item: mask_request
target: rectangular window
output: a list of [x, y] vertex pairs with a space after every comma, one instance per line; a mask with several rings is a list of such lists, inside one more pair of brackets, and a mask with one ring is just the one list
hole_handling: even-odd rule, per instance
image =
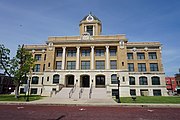
[[42, 60], [41, 59], [41, 54], [35, 54], [35, 59], [38, 61]]
[[25, 94], [24, 88], [20, 88], [20, 94]]
[[35, 72], [40, 72], [40, 64], [35, 64], [34, 71]]
[[61, 69], [62, 63], [61, 61], [56, 61], [56, 69], [59, 70]]
[[81, 51], [81, 56], [90, 56], [90, 50], [86, 49], [85, 49]]
[[88, 32], [92, 37], [93, 33], [93, 26], [91, 25], [92, 26], [87, 26], [86, 28], [86, 32]]
[[150, 71], [158, 71], [158, 64], [156, 63], [150, 63]]
[[116, 49], [110, 49], [110, 56], [116, 56]]
[[67, 55], [69, 57], [75, 57], [76, 55], [76, 50], [68, 50]]
[[76, 67], [76, 61], [68, 61], [67, 64], [67, 69], [69, 70], [77, 68]]
[[45, 63], [43, 66], [43, 71], [45, 71]]
[[129, 80], [129, 85], [135, 85], [135, 77], [131, 77], [130, 75]]
[[128, 70], [131, 72], [135, 71], [134, 70], [134, 63], [128, 63]]
[[110, 63], [110, 68], [113, 69], [117, 69], [117, 61], [115, 60], [111, 60]]
[[37, 88], [31, 88], [31, 92], [29, 93], [33, 94], [37, 94]]
[[44, 77], [42, 77], [41, 85], [42, 83], [43, 85], [44, 79]]
[[96, 61], [96, 69], [105, 69], [105, 62], [103, 61]]
[[127, 58], [128, 60], [132, 60], [133, 58], [133, 53], [127, 53]]
[[149, 96], [149, 92], [148, 89], [140, 89], [140, 92], [141, 96]]
[[104, 56], [104, 49], [97, 49], [96, 52], [96, 56]]
[[136, 96], [136, 90], [134, 89], [130, 89], [130, 95], [132, 96]]
[[115, 74], [111, 75], [111, 84], [118, 84], [117, 76], [118, 75]]
[[62, 57], [62, 50], [57, 50], [56, 53], [56, 57]]
[[153, 95], [156, 96], [161, 96], [161, 90], [153, 90]]
[[145, 54], [143, 53], [137, 53], [137, 57], [138, 61], [140, 59], [145, 59]]
[[44, 56], [44, 62], [46, 59], [46, 53]]
[[81, 61], [81, 69], [90, 69], [90, 61]]
[[138, 63], [138, 71], [141, 72], [145, 72], [146, 70], [146, 64], [144, 63]]
[[149, 59], [157, 59], [157, 57], [156, 52], [149, 52], [148, 55], [149, 55]]
[[35, 77], [37, 76], [33, 77], [32, 78], [31, 84], [38, 84], [39, 78], [40, 77]]
[[118, 94], [118, 89], [112, 89], [112, 96], [117, 96]]

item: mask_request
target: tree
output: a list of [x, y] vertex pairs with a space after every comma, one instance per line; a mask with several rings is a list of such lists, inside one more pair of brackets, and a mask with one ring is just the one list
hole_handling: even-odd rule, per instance
[[10, 50], [7, 48], [2, 44], [0, 44], [0, 69], [5, 71], [3, 72], [8, 75], [10, 77], [11, 77], [10, 70]]
[[10, 72], [12, 73], [14, 71], [13, 76], [14, 74], [14, 83], [16, 87], [15, 90], [15, 97], [17, 98], [19, 95], [19, 88], [20, 84], [25, 82], [27, 79], [26, 80], [27, 76], [26, 76], [30, 71], [31, 69], [34, 65], [35, 59], [32, 58], [32, 54], [24, 48], [24, 45], [21, 46], [19, 45], [16, 55], [11, 61], [12, 63], [10, 64], [14, 66], [13, 68], [14, 70]]
[[0, 68], [4, 70], [5, 74], [7, 74], [11, 77], [13, 77], [13, 79], [15, 87], [15, 98], [18, 98], [19, 96], [19, 88], [21, 83], [24, 83], [27, 79], [26, 75], [29, 73], [34, 64], [35, 60], [35, 59], [32, 58], [32, 54], [24, 48], [24, 45], [20, 46], [19, 44], [18, 49], [16, 55], [16, 56], [11, 59], [10, 60], [9, 53], [10, 55], [10, 50], [4, 47], [4, 45], [2, 45], [0, 46], [1, 52], [0, 52], [1, 57], [0, 59], [1, 63], [0, 64]]

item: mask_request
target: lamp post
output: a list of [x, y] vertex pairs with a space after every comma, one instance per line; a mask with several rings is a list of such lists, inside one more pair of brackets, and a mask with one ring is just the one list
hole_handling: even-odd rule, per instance
[[118, 103], [121, 103], [120, 98], [120, 91], [119, 93], [120, 82], [119, 77], [117, 77], [118, 89], [118, 96], [117, 94], [118, 99]]

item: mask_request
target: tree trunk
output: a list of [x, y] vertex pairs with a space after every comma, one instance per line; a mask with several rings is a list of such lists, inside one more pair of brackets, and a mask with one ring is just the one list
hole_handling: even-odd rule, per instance
[[19, 98], [19, 85], [20, 84], [16, 85], [15, 90], [15, 98]]

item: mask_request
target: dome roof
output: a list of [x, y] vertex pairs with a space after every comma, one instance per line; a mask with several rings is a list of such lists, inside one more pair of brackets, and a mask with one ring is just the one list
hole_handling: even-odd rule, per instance
[[81, 21], [85, 21], [89, 19], [96, 20], [100, 22], [102, 22], [94, 15], [92, 15], [91, 11], [89, 14], [84, 17]]

